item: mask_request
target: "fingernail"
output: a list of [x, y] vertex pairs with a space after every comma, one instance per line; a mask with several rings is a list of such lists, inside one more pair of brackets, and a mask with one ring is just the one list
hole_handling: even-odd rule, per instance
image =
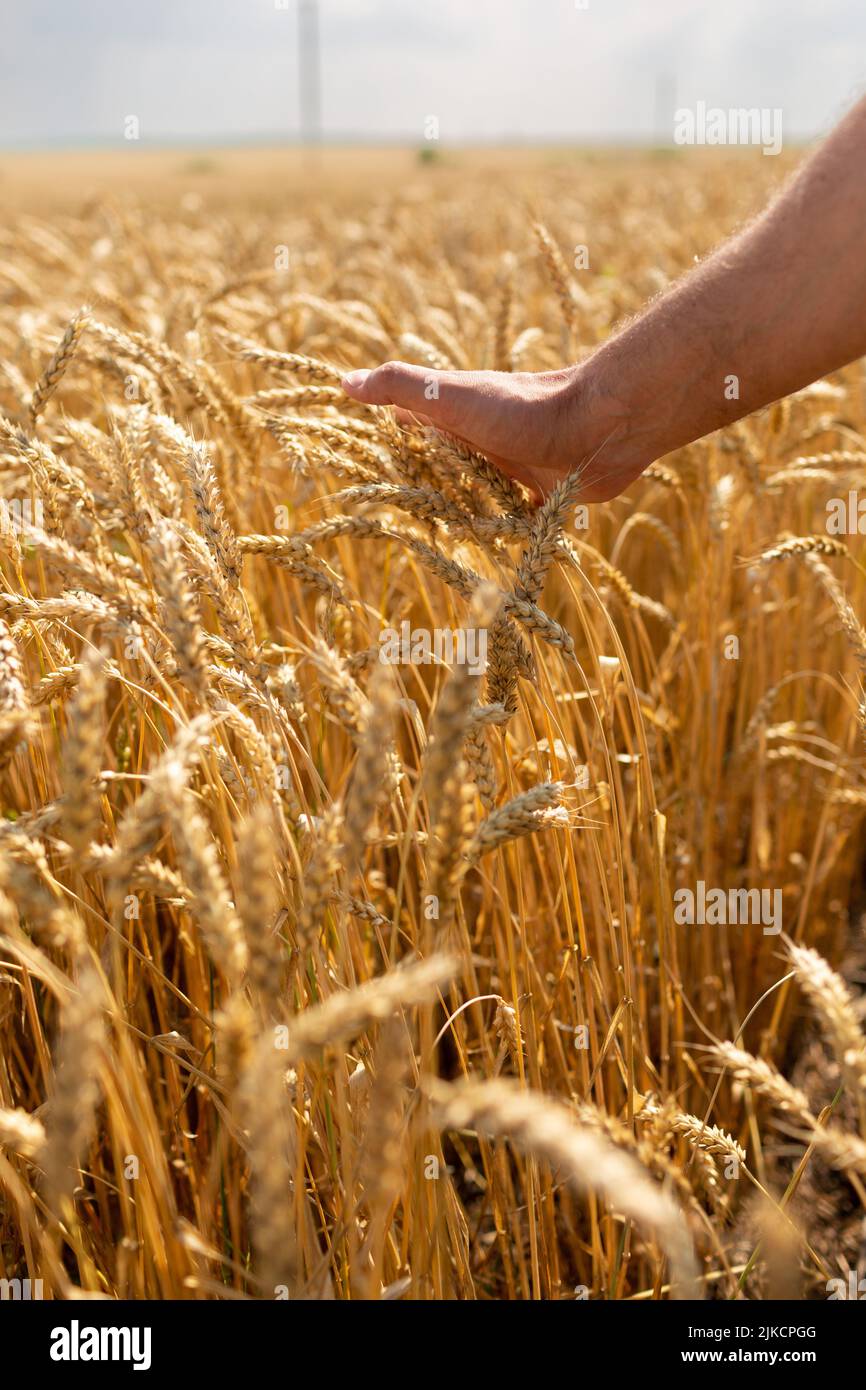
[[358, 388], [363, 386], [370, 374], [369, 370], [362, 369], [353, 371], [345, 375], [342, 383], [344, 387], [353, 388]]

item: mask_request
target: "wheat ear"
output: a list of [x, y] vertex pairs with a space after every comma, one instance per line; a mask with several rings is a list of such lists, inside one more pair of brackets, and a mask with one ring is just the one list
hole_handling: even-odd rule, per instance
[[458, 1085], [436, 1082], [429, 1086], [433, 1117], [438, 1127], [444, 1130], [474, 1129], [489, 1136], [507, 1138], [523, 1151], [543, 1159], [566, 1178], [578, 1192], [598, 1192], [616, 1212], [653, 1231], [670, 1262], [672, 1282], [676, 1298], [698, 1298], [697, 1267], [685, 1219], [668, 1194], [651, 1180], [639, 1163], [604, 1139], [603, 1135], [581, 1127], [564, 1105], [522, 1088], [516, 1083], [502, 1079], [493, 1081], [469, 1081]]

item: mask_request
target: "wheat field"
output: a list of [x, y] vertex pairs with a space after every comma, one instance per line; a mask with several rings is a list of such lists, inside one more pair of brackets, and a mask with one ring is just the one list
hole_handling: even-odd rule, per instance
[[[406, 153], [290, 166], [263, 155], [258, 183], [234, 179], [240, 157], [148, 166], [114, 183], [7, 168], [0, 224], [0, 777], [0, 1278], [42, 1279], [45, 1297], [486, 1300], [819, 1297], [858, 1266], [866, 1192], [866, 1046], [862, 1029], [866, 586], [859, 535], [827, 536], [827, 501], [856, 489], [866, 462], [866, 399], [860, 363], [656, 464], [621, 498], [582, 512], [568, 482], [539, 509], [469, 449], [344, 397], [343, 372], [395, 358], [437, 367], [541, 370], [583, 357], [767, 198], [770, 162], [755, 157], [570, 156], [557, 152], [417, 163]], [[697, 884], [780, 894], [782, 928], [682, 923], [674, 895]], [[458, 663], [379, 660], [383, 631], [473, 631], [488, 642], [484, 676]]]

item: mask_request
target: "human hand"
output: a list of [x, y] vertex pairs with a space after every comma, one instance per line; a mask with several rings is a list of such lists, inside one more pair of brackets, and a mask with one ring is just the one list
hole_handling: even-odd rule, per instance
[[401, 362], [389, 362], [373, 370], [349, 372], [342, 385], [351, 398], [369, 404], [396, 406], [400, 418], [419, 422], [459, 438], [510, 477], [527, 486], [536, 502], [542, 501], [557, 483], [579, 466], [585, 466], [585, 484], [577, 500], [597, 503], [620, 494], [651, 460], [617, 444], [625, 417], [615, 404], [594, 399], [582, 367], [540, 373], [474, 372], [439, 371]]

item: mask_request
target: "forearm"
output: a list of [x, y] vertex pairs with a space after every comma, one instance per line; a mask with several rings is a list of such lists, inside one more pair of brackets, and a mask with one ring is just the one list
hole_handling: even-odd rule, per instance
[[558, 371], [531, 373], [441, 371], [399, 362], [350, 373], [343, 384], [350, 396], [368, 405], [396, 405], [409, 419], [437, 428], [471, 445], [509, 476], [525, 484], [536, 499], [546, 498], [568, 472], [581, 467], [581, 501], [599, 502], [619, 495], [654, 459], [696, 440], [866, 353], [866, 99], [851, 112], [760, 219], [722, 247], [586, 361]]
[[719, 428], [866, 353], [866, 104], [864, 100], [854, 109], [759, 220], [730, 241], [582, 365], [575, 374], [575, 390], [600, 439], [611, 435], [611, 445], [653, 459]]

